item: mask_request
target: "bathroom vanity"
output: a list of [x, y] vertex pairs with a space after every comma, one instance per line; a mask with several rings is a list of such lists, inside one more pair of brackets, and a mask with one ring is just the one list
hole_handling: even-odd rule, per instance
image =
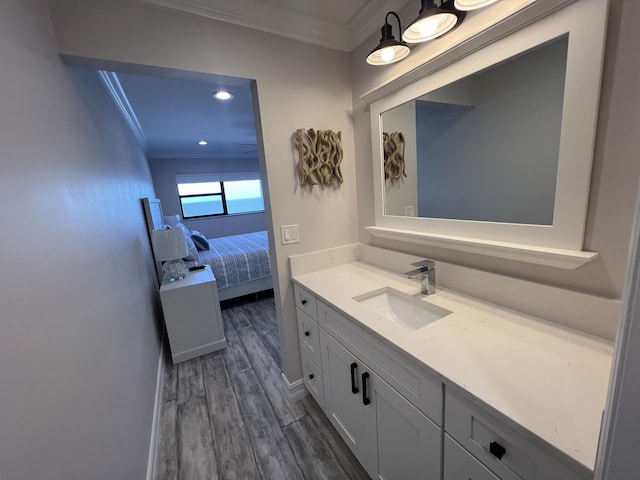
[[[352, 262], [293, 277], [305, 385], [372, 478], [399, 479], [473, 479], [571, 480], [592, 478], [611, 361], [612, 343], [521, 313], [442, 288], [432, 295], [421, 295], [418, 282], [363, 262]], [[403, 322], [402, 306], [397, 308], [399, 319], [384, 311], [390, 304], [378, 300], [389, 295], [396, 299], [423, 303], [428, 314], [423, 324]]]
[[[536, 285], [505, 277], [495, 283], [487, 272], [469, 271], [475, 282], [461, 275], [432, 295], [421, 296], [419, 283], [391, 271], [390, 252], [379, 252], [380, 261], [361, 262], [359, 252], [338, 262], [334, 251], [310, 253], [306, 267], [299, 269], [299, 259], [290, 257], [305, 385], [372, 478], [390, 480], [420, 479], [431, 480], [575, 480], [592, 478], [611, 365], [612, 342], [582, 332], [599, 333], [602, 325], [617, 319], [620, 312], [600, 315], [595, 312], [610, 301], [567, 290], [537, 297], [536, 292], [554, 290], [548, 285]], [[359, 96], [370, 112], [373, 183], [373, 224], [364, 227], [373, 237], [491, 257], [552, 268], [575, 269], [597, 258], [598, 253], [583, 249], [598, 108], [608, 0], [527, 1], [501, 2], [485, 10], [494, 23], [467, 22], [446, 40], [432, 42], [422, 61], [386, 77], [384, 82]], [[402, 138], [402, 163], [407, 177], [389, 178], [385, 173], [385, 137]], [[583, 300], [596, 308], [591, 311], [567, 308]]]

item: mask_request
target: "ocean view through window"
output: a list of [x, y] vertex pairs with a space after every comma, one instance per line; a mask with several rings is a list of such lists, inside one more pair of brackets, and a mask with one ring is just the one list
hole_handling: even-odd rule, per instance
[[186, 219], [210, 216], [251, 213], [264, 211], [264, 203], [261, 182], [258, 178], [250, 180], [212, 181], [193, 183], [177, 183], [178, 191], [182, 212], [182, 217]]

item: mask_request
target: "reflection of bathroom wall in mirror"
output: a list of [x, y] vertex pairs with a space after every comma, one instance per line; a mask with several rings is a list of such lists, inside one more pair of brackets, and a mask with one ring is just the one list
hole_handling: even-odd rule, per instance
[[385, 182], [385, 213], [389, 215], [413, 216], [411, 210], [417, 212], [417, 150], [415, 130], [415, 110], [409, 103], [395, 108], [385, 114], [384, 132], [403, 132], [404, 142], [404, 171], [406, 176], [392, 182]]
[[568, 42], [566, 35], [440, 88], [409, 102], [386, 111], [381, 115], [383, 131], [403, 130], [406, 139], [405, 160], [408, 170], [415, 170], [416, 181], [385, 186], [385, 215], [415, 215], [423, 217], [545, 225], [552, 225], [553, 219]]

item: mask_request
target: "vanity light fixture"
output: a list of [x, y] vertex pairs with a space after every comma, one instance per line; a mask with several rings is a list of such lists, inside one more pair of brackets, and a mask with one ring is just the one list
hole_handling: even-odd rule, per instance
[[469, 11], [479, 9], [490, 5], [499, 1], [500, 0], [455, 0], [454, 3], [455, 8], [462, 11]]
[[381, 29], [381, 38], [380, 42], [377, 46], [366, 58], [367, 63], [374, 65], [384, 65], [394, 63], [403, 59], [409, 55], [410, 50], [406, 43], [395, 39], [392, 32], [392, 27], [388, 22], [389, 15], [395, 16], [397, 20], [399, 31], [402, 32], [401, 22], [399, 17], [395, 12], [391, 11], [385, 15], [385, 23]]
[[232, 93], [224, 90], [220, 90], [213, 93], [213, 97], [219, 100], [229, 100], [233, 98], [234, 96]]
[[[402, 38], [406, 43], [420, 43], [437, 38], [447, 33], [462, 23], [466, 13], [457, 9], [454, 5], [454, 0], [440, 0], [440, 7], [436, 6], [435, 0], [422, 0], [422, 7], [418, 16], [409, 26], [404, 32]], [[463, 0], [464, 3], [477, 3], [481, 0]]]

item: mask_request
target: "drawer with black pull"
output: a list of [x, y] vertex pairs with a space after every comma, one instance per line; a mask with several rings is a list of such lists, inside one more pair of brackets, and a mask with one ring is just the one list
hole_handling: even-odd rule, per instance
[[308, 315], [312, 319], [317, 322], [317, 311], [316, 307], [317, 303], [314, 295], [304, 288], [294, 283], [294, 288], [295, 302], [297, 307]]
[[505, 419], [500, 419], [451, 388], [446, 388], [445, 399], [445, 431], [477, 459], [503, 480], [574, 480], [592, 478], [593, 473], [532, 433]]
[[302, 368], [304, 377], [303, 380], [306, 387], [323, 411], [325, 410], [325, 403], [323, 381], [322, 371], [314, 361], [312, 360], [303, 352], [301, 356], [302, 362]]
[[444, 465], [443, 463], [444, 480], [458, 480], [462, 479], [477, 480], [500, 480], [497, 476], [456, 442], [445, 432], [444, 439]]
[[298, 325], [298, 333], [301, 351], [309, 356], [317, 365], [321, 365], [321, 359], [319, 333], [319, 329], [318, 324], [299, 308], [296, 309]]

